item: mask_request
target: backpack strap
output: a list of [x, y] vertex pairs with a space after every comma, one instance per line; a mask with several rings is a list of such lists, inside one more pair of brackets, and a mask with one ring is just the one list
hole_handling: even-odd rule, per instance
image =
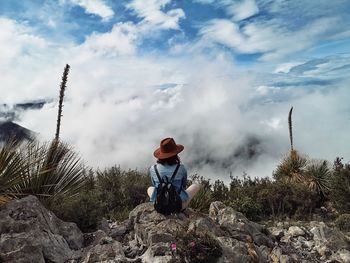
[[178, 163], [176, 168], [175, 169], [170, 181], [171, 184], [176, 175], [180, 166], [180, 163]]
[[[161, 177], [157, 168], [157, 166], [155, 163], [154, 168], [154, 169], [156, 173], [158, 179], [160, 183], [164, 183], [164, 182], [161, 178]], [[170, 182], [171, 184], [176, 175], [180, 166], [180, 164], [177, 164], [177, 167], [176, 167], [170, 180]], [[167, 176], [166, 179], [167, 183], [169, 183]]]
[[154, 165], [154, 169], [155, 171], [157, 176], [160, 183], [164, 183], [164, 182], [161, 178], [157, 168], [156, 164]]

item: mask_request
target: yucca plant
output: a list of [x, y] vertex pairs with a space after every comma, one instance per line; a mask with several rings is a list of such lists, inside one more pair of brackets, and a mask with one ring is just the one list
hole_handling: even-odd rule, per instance
[[19, 198], [19, 197], [32, 194], [43, 200], [49, 202], [58, 198], [68, 198], [77, 194], [84, 185], [85, 180], [83, 170], [83, 166], [80, 158], [76, 155], [68, 144], [62, 143], [59, 139], [63, 102], [64, 95], [69, 69], [68, 63], [65, 67], [60, 88], [59, 102], [57, 122], [55, 138], [51, 143], [41, 144], [37, 142], [30, 142], [20, 145], [15, 142], [7, 143], [0, 149], [0, 202], [6, 202], [9, 197]]
[[305, 182], [309, 189], [314, 191], [316, 192], [323, 198], [327, 197], [328, 194], [330, 190], [330, 184], [331, 172], [328, 165], [326, 161], [319, 161], [313, 160], [307, 167], [305, 173]]
[[81, 161], [68, 145], [62, 143], [54, 140], [51, 144], [40, 144], [37, 142], [31, 142], [21, 145], [10, 143], [6, 144], [0, 151], [0, 203], [6, 203], [11, 198], [18, 198], [29, 195], [34, 195], [48, 203], [55, 199], [64, 197], [68, 198], [77, 194], [84, 185], [85, 179], [83, 172], [83, 166]]
[[0, 150], [0, 205], [5, 203], [9, 201], [14, 195], [13, 188], [21, 181], [23, 177], [26, 172], [26, 166], [24, 161], [21, 155], [19, 149], [19, 143], [13, 140], [11, 140], [4, 143]]
[[298, 151], [293, 150], [290, 154], [284, 157], [279, 165], [278, 165], [276, 170], [273, 175], [276, 180], [284, 180], [285, 182], [289, 182], [293, 183], [302, 182], [304, 181], [304, 175], [306, 167], [308, 162], [307, 157], [301, 155], [296, 152]]
[[84, 185], [85, 180], [83, 170], [83, 166], [80, 159], [72, 150], [68, 145], [55, 140], [54, 140], [49, 144], [40, 144], [36, 142], [27, 144], [23, 153], [27, 168], [26, 172], [21, 181], [15, 188], [19, 195], [25, 195], [32, 194], [41, 199], [45, 199], [49, 201], [58, 198], [64, 197], [68, 198], [77, 194]]
[[294, 183], [303, 182], [304, 180], [304, 174], [308, 161], [307, 157], [301, 155], [294, 149], [293, 138], [292, 119], [293, 107], [291, 107], [288, 116], [289, 140], [290, 138], [290, 153], [282, 159], [281, 163], [278, 166], [276, 170], [273, 175], [276, 180], [282, 179], [286, 182]]

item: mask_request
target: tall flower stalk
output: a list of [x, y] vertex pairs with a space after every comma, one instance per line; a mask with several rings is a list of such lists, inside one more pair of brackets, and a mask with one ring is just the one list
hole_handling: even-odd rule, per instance
[[293, 108], [292, 106], [289, 112], [288, 119], [289, 135], [290, 138], [291, 152], [295, 151], [293, 149], [293, 139], [292, 124], [292, 114]]
[[55, 139], [57, 142], [59, 139], [60, 131], [62, 112], [63, 104], [64, 94], [66, 87], [68, 76], [69, 71], [70, 67], [67, 63], [64, 69], [64, 70], [60, 87], [59, 100], [58, 112]]

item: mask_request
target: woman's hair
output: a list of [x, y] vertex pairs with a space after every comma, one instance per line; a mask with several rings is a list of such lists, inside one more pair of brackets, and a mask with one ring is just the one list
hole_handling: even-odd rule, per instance
[[158, 163], [165, 165], [165, 164], [170, 165], [179, 164], [180, 162], [180, 157], [179, 159], [178, 155], [177, 155], [164, 159], [158, 159], [157, 162]]

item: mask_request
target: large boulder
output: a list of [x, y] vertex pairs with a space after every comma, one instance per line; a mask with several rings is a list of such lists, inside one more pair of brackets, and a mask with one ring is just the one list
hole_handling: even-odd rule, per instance
[[[184, 213], [180, 213], [167, 216], [162, 215], [156, 212], [151, 203], [142, 204], [136, 207], [130, 214], [128, 219], [122, 223], [116, 224], [111, 222], [109, 232], [125, 232], [124, 237], [121, 239], [119, 235], [117, 239], [122, 240], [127, 260], [135, 260], [139, 259], [143, 262], [180, 262], [184, 260], [187, 262], [228, 262], [232, 263], [237, 262], [242, 263], [247, 262], [270, 262], [270, 253], [273, 247], [273, 240], [261, 231], [265, 230], [261, 225], [251, 222], [241, 214], [226, 206], [218, 202], [214, 202], [210, 209], [210, 216], [188, 209]], [[204, 254], [204, 250], [212, 250], [211, 254]], [[207, 255], [207, 259], [200, 258]]]
[[264, 245], [270, 247], [274, 246], [272, 240], [264, 234], [264, 227], [254, 222], [249, 221], [243, 214], [234, 210], [233, 208], [226, 206], [221, 202], [216, 201], [211, 204], [209, 211], [209, 216], [219, 224], [221, 228], [230, 233], [231, 236], [237, 239], [242, 241], [246, 241], [252, 239], [253, 242], [258, 245]]
[[47, 210], [39, 201], [35, 196], [29, 196], [19, 200], [13, 200], [0, 208], [0, 261], [9, 262], [65, 262], [69, 260], [80, 258], [80, 250], [83, 246], [83, 234], [74, 223], [70, 223], [64, 222], [56, 217], [53, 213]]

